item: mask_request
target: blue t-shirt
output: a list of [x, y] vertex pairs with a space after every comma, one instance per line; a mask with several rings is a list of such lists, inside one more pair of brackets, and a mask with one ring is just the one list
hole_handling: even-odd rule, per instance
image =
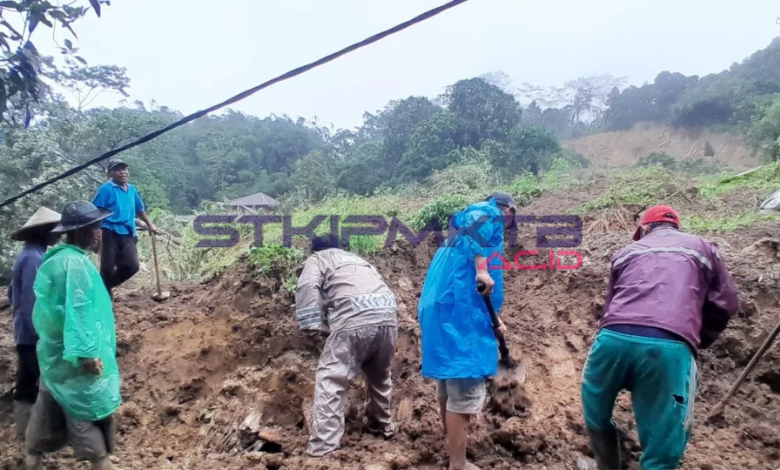
[[92, 202], [95, 206], [112, 211], [113, 215], [105, 219], [102, 224], [103, 228], [111, 230], [120, 235], [129, 235], [136, 236], [136, 231], [135, 218], [138, 213], [145, 211], [145, 207], [136, 188], [131, 184], [127, 184], [127, 188], [123, 188], [112, 181], [108, 181], [99, 188]]

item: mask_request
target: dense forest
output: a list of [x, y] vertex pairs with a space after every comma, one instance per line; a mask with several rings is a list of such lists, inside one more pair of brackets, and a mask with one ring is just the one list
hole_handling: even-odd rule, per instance
[[[527, 170], [535, 174], [547, 168], [557, 156], [577, 159], [563, 151], [552, 132], [523, 123], [521, 107], [513, 96], [479, 78], [457, 81], [435, 103], [424, 97], [411, 97], [389, 103], [382, 111], [367, 113], [359, 129], [334, 131], [303, 119], [294, 120], [284, 116], [255, 117], [231, 111], [202, 119], [121, 155], [131, 166], [131, 174], [149, 205], [187, 214], [205, 201], [223, 200], [262, 191], [272, 196], [286, 195], [298, 203], [318, 200], [340, 191], [362, 195], [424, 179], [435, 171], [458, 163], [485, 162], [501, 169], [507, 179]], [[36, 122], [27, 129], [5, 123], [2, 128], [4, 141], [0, 151], [0, 176], [9, 179], [1, 191], [9, 196], [41, 176], [40, 167], [67, 167], [108, 151], [181, 118], [181, 114], [165, 107], [136, 105], [110, 109], [68, 105], [62, 97], [51, 92], [37, 103]], [[81, 98], [103, 91], [123, 92], [129, 81], [120, 67], [73, 66], [57, 83]], [[86, 173], [95, 185], [104, 178], [101, 169]]]
[[[284, 199], [287, 208], [314, 202], [337, 193], [368, 195], [425, 180], [435, 172], [453, 165], [478, 163], [493, 167], [507, 181], [524, 172], [536, 175], [547, 170], [557, 157], [576, 165], [588, 165], [585, 159], [561, 148], [560, 139], [597, 131], [626, 129], [641, 121], [664, 121], [684, 128], [715, 127], [748, 135], [767, 156], [776, 159], [780, 132], [780, 39], [724, 72], [700, 78], [662, 71], [651, 84], [625, 87], [625, 80], [607, 75], [581, 78], [567, 83], [563, 88], [513, 87], [510, 78], [500, 72], [458, 81], [433, 98], [413, 96], [389, 102], [384, 109], [365, 113], [362, 125], [353, 130], [333, 129], [308, 120], [274, 115], [262, 118], [231, 111], [201, 119], [121, 155], [131, 166], [131, 179], [140, 187], [148, 206], [185, 214], [197, 209], [206, 201], [218, 201], [260, 192]], [[126, 95], [131, 82], [123, 68], [115, 66], [90, 66], [66, 56], [65, 66], [46, 76], [48, 82], [38, 87], [33, 101], [21, 101], [10, 95], [0, 127], [0, 192], [4, 198], [67, 168], [122, 145], [181, 118], [182, 114], [167, 107], [137, 102], [112, 109], [89, 107], [96, 94], [109, 92]], [[92, 168], [31, 198], [29, 204], [48, 203], [57, 208], [65, 198], [88, 197], [105, 178], [102, 168]], [[76, 52], [69, 43], [63, 54]], [[73, 96], [69, 104], [62, 94]]]
[[523, 86], [513, 87], [509, 78], [499, 72], [487, 75], [486, 79], [521, 98], [532, 101], [525, 111], [526, 123], [543, 127], [563, 138], [596, 132], [628, 129], [638, 122], [663, 122], [675, 127], [687, 129], [707, 128], [744, 134], [768, 157], [777, 161], [780, 132], [780, 38], [776, 38], [768, 47], [753, 54], [742, 62], [733, 64], [729, 70], [700, 77], [664, 71], [658, 74], [653, 82], [638, 86], [623, 87], [625, 80], [606, 75], [583, 78], [567, 83], [563, 88]]

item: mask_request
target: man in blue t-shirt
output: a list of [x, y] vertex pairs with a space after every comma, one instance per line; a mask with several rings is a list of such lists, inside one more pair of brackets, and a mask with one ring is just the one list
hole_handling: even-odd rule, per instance
[[128, 164], [121, 160], [116, 159], [109, 162], [108, 167], [108, 175], [110, 179], [99, 188], [92, 202], [96, 206], [110, 211], [114, 213], [102, 222], [101, 261], [100, 272], [106, 287], [113, 298], [112, 289], [128, 280], [139, 271], [139, 265], [136, 246], [137, 236], [135, 220], [136, 216], [140, 217], [146, 224], [151, 234], [158, 234], [157, 229], [147, 216], [144, 204], [136, 188], [128, 182], [129, 178], [129, 169]]

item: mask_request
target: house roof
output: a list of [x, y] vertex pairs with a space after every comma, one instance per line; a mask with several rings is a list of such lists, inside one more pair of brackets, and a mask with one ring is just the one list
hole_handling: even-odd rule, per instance
[[230, 206], [253, 206], [272, 207], [277, 205], [278, 203], [275, 199], [261, 192], [251, 195], [247, 196], [230, 201]]

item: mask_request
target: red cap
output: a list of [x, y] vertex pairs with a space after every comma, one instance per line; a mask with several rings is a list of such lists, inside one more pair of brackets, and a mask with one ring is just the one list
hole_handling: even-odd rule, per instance
[[636, 230], [633, 236], [633, 240], [635, 241], [640, 239], [641, 231], [641, 226], [648, 224], [659, 222], [668, 222], [674, 224], [678, 229], [680, 226], [680, 220], [679, 215], [676, 210], [669, 206], [654, 206], [647, 210], [642, 217]]

